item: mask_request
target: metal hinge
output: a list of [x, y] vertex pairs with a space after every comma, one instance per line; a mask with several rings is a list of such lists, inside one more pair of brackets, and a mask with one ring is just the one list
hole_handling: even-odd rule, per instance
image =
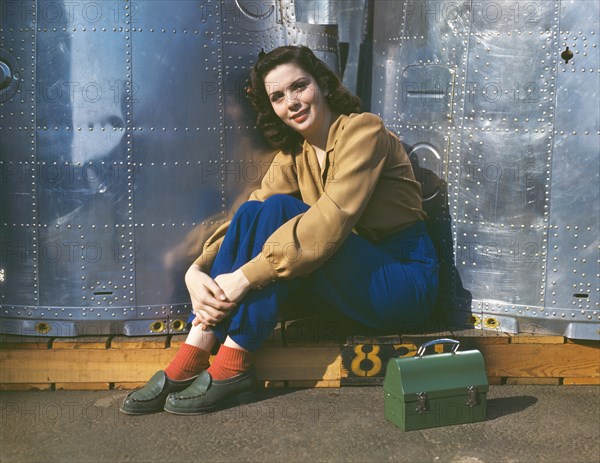
[[427, 393], [425, 392], [416, 393], [418, 401], [418, 407], [415, 409], [420, 413], [418, 414], [422, 414], [426, 412], [426, 407]]
[[472, 408], [473, 407], [478, 404], [477, 403], [477, 387], [475, 386], [470, 386], [467, 388], [468, 394], [468, 400], [466, 401], [466, 405]]

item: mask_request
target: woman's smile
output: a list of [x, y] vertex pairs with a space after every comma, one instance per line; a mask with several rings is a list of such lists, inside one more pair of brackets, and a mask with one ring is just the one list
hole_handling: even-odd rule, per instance
[[292, 119], [297, 123], [301, 123], [307, 120], [309, 115], [309, 109], [305, 109], [298, 112], [291, 116], [291, 120]]

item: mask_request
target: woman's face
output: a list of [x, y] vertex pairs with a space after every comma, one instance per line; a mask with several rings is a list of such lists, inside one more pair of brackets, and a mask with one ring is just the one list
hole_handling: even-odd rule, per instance
[[310, 141], [311, 136], [315, 136], [328, 125], [331, 119], [331, 111], [321, 90], [313, 77], [294, 63], [286, 63], [278, 66], [266, 74], [264, 81], [267, 94], [273, 108], [278, 117], [286, 124]]

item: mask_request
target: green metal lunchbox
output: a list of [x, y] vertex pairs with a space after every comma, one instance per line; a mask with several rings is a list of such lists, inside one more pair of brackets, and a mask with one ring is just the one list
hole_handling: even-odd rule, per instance
[[[415, 356], [402, 358], [393, 358], [388, 361], [383, 385], [385, 397], [385, 418], [404, 431], [422, 429], [481, 421], [485, 419], [487, 394], [489, 388], [483, 356], [478, 350], [473, 350], [458, 352], [459, 341], [444, 338], [425, 343], [420, 346]], [[453, 343], [451, 352], [431, 355], [424, 355], [426, 348], [433, 344]]]

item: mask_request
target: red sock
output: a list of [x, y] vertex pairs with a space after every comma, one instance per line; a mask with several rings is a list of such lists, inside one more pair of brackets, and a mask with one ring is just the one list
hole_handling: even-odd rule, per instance
[[164, 370], [168, 378], [177, 381], [188, 379], [199, 374], [199, 373], [208, 368], [210, 353], [192, 345], [183, 343], [175, 356], [168, 366]]
[[250, 352], [244, 350], [228, 347], [222, 344], [212, 364], [208, 370], [213, 379], [218, 380], [227, 379], [245, 372], [250, 366]]

